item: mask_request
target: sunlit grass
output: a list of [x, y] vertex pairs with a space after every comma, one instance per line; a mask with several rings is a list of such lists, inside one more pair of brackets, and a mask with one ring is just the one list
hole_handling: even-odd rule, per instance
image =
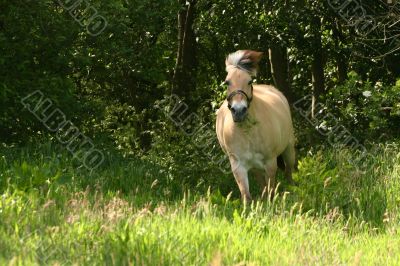
[[98, 264], [125, 265], [327, 265], [396, 265], [400, 260], [399, 211], [400, 195], [400, 151], [397, 145], [385, 145], [376, 149], [374, 165], [366, 170], [350, 164], [348, 158], [355, 155], [352, 151], [331, 149], [307, 155], [301, 159], [295, 178], [299, 183], [299, 187], [288, 187], [283, 184], [279, 193], [273, 201], [258, 201], [244, 207], [235, 195], [221, 195], [215, 186], [206, 191], [194, 189], [179, 191], [179, 180], [172, 180], [154, 165], [130, 159], [114, 158], [95, 173], [75, 168], [71, 159], [56, 147], [19, 149], [15, 148], [4, 148], [0, 164], [1, 175], [0, 200], [0, 264], [23, 265], [61, 264], [94, 265]]

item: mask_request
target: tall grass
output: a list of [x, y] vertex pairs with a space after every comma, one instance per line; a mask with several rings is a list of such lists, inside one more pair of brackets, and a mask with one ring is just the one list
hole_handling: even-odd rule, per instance
[[1, 147], [0, 173], [0, 264], [23, 265], [63, 264], [94, 265], [257, 265], [292, 265], [329, 264], [396, 265], [400, 259], [399, 215], [400, 191], [400, 147], [396, 144], [376, 145], [373, 151], [373, 156], [361, 165], [353, 165], [355, 152], [340, 147], [310, 152], [299, 160], [299, 170], [294, 177], [299, 186], [290, 187], [282, 182], [274, 201], [256, 201], [247, 207], [241, 204], [237, 191], [230, 194], [221, 194], [218, 185], [210, 187], [206, 184], [188, 189], [182, 188], [179, 176], [169, 176], [168, 170], [151, 163], [131, 158], [124, 158], [110, 150], [105, 163], [93, 173], [82, 168], [63, 148], [49, 143], [21, 148], [5, 146]]

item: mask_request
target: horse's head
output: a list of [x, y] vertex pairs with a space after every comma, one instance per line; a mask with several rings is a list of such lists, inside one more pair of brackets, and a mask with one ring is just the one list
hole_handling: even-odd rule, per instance
[[240, 50], [231, 54], [227, 58], [225, 63], [226, 65], [227, 76], [224, 83], [227, 87], [227, 95], [228, 107], [231, 111], [234, 122], [242, 122], [246, 117], [253, 95], [252, 77], [256, 75], [258, 65], [263, 53], [254, 51], [244, 50]]

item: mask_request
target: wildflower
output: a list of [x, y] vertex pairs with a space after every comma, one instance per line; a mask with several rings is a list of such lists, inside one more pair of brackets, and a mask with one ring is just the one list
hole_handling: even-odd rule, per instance
[[372, 95], [371, 91], [365, 91], [361, 94], [363, 94], [363, 96], [368, 98], [369, 97]]

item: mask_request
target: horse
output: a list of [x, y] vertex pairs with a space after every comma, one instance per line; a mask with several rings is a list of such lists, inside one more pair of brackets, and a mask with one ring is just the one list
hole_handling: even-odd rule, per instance
[[[227, 75], [223, 84], [227, 87], [227, 97], [217, 111], [216, 124], [216, 131], [219, 144], [229, 159], [232, 171], [242, 196], [243, 201], [250, 202], [252, 198], [249, 189], [248, 173], [251, 169], [256, 171], [256, 178], [261, 186], [261, 189], [273, 198], [276, 187], [275, 177], [278, 165], [284, 166], [285, 177], [289, 184], [294, 184], [292, 177], [295, 165], [295, 139], [289, 103], [284, 95], [277, 89], [270, 85], [253, 84], [253, 77], [257, 75], [258, 64], [264, 53], [250, 50], [239, 50], [228, 55], [225, 61]], [[283, 163], [278, 163], [282, 157]]]

